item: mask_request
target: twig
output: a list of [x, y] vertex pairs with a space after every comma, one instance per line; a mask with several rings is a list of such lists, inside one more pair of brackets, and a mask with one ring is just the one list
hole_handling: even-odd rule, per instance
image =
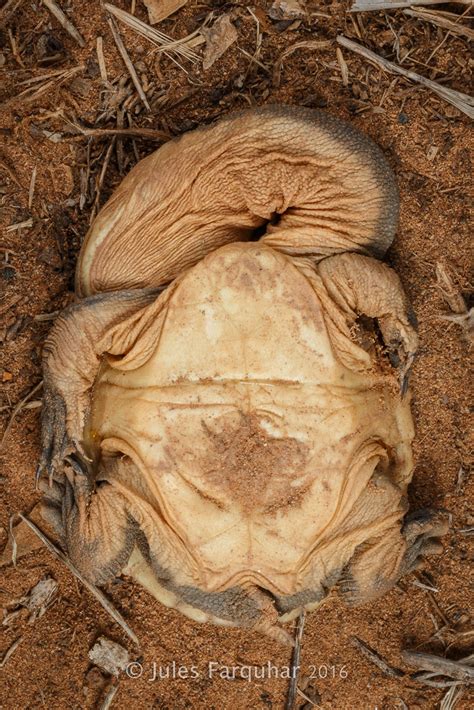
[[151, 109], [133, 64], [131, 61], [122, 39], [116, 23], [114, 19], [110, 17], [107, 21], [111, 29], [116, 45], [130, 75], [133, 83], [144, 105], [149, 112]]
[[85, 47], [86, 44], [84, 39], [73, 24], [54, 0], [41, 0], [46, 7], [57, 20], [65, 30], [81, 47]]
[[474, 682], [474, 668], [460, 661], [455, 661], [425, 653], [410, 651], [406, 650], [401, 653], [403, 659], [407, 664], [425, 671], [428, 671], [436, 675], [440, 675], [464, 682], [470, 683]]
[[21, 401], [17, 403], [13, 410], [9, 420], [6, 427], [0, 440], [0, 451], [2, 450], [5, 442], [10, 431], [14, 421], [17, 415], [21, 410], [29, 399], [43, 386], [43, 381], [41, 380]]
[[295, 51], [299, 49], [318, 49], [327, 47], [331, 45], [333, 41], [325, 40], [310, 40], [306, 41], [297, 42], [284, 50], [276, 61], [274, 67], [272, 81], [274, 87], [280, 87], [281, 71], [283, 60]]
[[114, 698], [117, 692], [119, 687], [118, 683], [113, 683], [110, 687], [108, 691], [100, 708], [100, 710], [109, 710], [112, 704]]
[[20, 636], [19, 638], [15, 640], [7, 650], [4, 655], [0, 662], [0, 668], [3, 668], [6, 664], [11, 656], [19, 645], [23, 639], [24, 638]]
[[435, 25], [448, 30], [452, 33], [465, 37], [470, 40], [474, 40], [474, 30], [449, 19], [445, 18], [439, 13], [427, 11], [422, 8], [421, 10], [406, 9], [403, 11], [405, 15], [429, 22]]
[[45, 534], [28, 518], [20, 513], [19, 516], [31, 529], [45, 545], [51, 553], [67, 567], [77, 579], [79, 579], [82, 583], [99, 602], [112, 618], [120, 625], [123, 630], [136, 645], [140, 648], [140, 644], [137, 637], [119, 612], [115, 608], [103, 593], [102, 591], [88, 581], [61, 550], [53, 544]]
[[98, 211], [102, 187], [113, 149], [115, 145], [116, 138], [113, 137], [107, 149], [105, 156], [98, 179], [97, 180], [95, 191], [96, 194], [93, 206], [91, 212], [89, 221], [90, 225]]
[[384, 70], [393, 73], [399, 74], [430, 89], [440, 97], [470, 117], [474, 118], [474, 98], [466, 94], [448, 88], [414, 72], [403, 68], [389, 61], [357, 43], [343, 36], [339, 35], [336, 40], [340, 45], [345, 47], [371, 61]]
[[[388, 10], [414, 6], [421, 5], [427, 5], [444, 4], [447, 0], [355, 0], [350, 10], [352, 12], [369, 11]], [[456, 4], [468, 5], [472, 4], [472, 0], [453, 0]]]
[[81, 135], [77, 137], [109, 137], [113, 136], [130, 137], [134, 137], [163, 142], [170, 140], [172, 137], [168, 132], [156, 129], [136, 127], [126, 128], [108, 128], [100, 129], [83, 127], [75, 123], [71, 125], [79, 131]]
[[29, 210], [31, 210], [33, 202], [35, 188], [37, 172], [37, 169], [36, 164], [33, 169], [31, 178], [30, 182], [28, 198], [28, 206]]
[[303, 609], [298, 618], [295, 636], [295, 644], [292, 655], [291, 664], [291, 679], [287, 698], [285, 706], [285, 710], [293, 710], [296, 696], [297, 686], [300, 664], [301, 648], [305, 622], [306, 613]]
[[375, 651], [368, 645], [357, 637], [353, 636], [352, 639], [353, 644], [361, 651], [364, 656], [381, 670], [384, 674], [394, 678], [404, 677], [405, 673], [399, 669], [392, 667]]

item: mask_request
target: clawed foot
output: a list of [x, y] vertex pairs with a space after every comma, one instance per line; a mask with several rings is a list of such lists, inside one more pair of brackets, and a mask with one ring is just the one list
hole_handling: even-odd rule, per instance
[[418, 346], [418, 338], [416, 330], [416, 319], [411, 310], [406, 316], [400, 317], [390, 315], [384, 316], [379, 319], [379, 324], [391, 363], [395, 367], [399, 368], [400, 389], [402, 396], [406, 394], [408, 387], [409, 374], [411, 369]]
[[443, 547], [437, 538], [443, 537], [449, 529], [449, 517], [447, 513], [439, 510], [420, 510], [409, 514], [405, 519], [402, 532], [406, 540], [407, 546], [404, 563], [404, 574], [423, 567], [425, 556], [443, 553]]
[[69, 518], [77, 510], [81, 516], [85, 514], [94, 485], [90, 463], [75, 453], [65, 457], [62, 467], [63, 474], [59, 480], [51, 473], [48, 480], [38, 480], [38, 489], [43, 492], [42, 507], [42, 515], [60, 537], [61, 542], [65, 544]]
[[45, 380], [45, 387], [42, 416], [42, 454], [36, 470], [36, 486], [43, 472], [47, 473], [50, 485], [55, 474], [61, 472], [68, 457], [78, 457], [86, 464], [91, 461], [87, 456], [78, 437], [71, 436], [68, 431], [69, 427], [67, 407], [64, 398], [55, 388], [47, 385]]

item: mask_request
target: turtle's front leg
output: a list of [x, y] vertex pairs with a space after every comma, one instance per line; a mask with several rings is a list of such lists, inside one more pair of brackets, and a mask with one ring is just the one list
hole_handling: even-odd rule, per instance
[[83, 444], [84, 426], [89, 405], [90, 391], [98, 372], [102, 356], [107, 353], [113, 356], [124, 355], [132, 349], [137, 335], [144, 324], [142, 320], [148, 316], [147, 306], [157, 301], [157, 292], [148, 290], [109, 293], [90, 297], [64, 311], [58, 318], [45, 344], [43, 353], [44, 393], [42, 416], [42, 452], [37, 475], [46, 470], [51, 478], [54, 471], [59, 471], [66, 456], [77, 451], [84, 458], [88, 458]]
[[408, 373], [418, 346], [418, 338], [416, 330], [416, 318], [397, 274], [388, 266], [373, 258], [351, 253], [346, 253], [326, 258], [317, 265], [317, 271], [328, 293], [343, 312], [349, 322], [354, 322], [359, 315], [365, 315], [377, 321], [392, 364], [400, 368], [400, 377], [402, 393], [406, 391]]

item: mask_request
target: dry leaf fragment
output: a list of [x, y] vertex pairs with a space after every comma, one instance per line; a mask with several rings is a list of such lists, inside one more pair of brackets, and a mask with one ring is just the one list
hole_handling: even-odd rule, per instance
[[28, 619], [29, 624], [35, 623], [36, 619], [41, 618], [55, 599], [58, 587], [57, 582], [51, 577], [46, 577], [33, 586], [26, 595], [9, 603], [6, 609], [10, 610], [5, 616], [2, 625], [7, 626], [19, 616], [23, 608], [29, 612]]
[[275, 20], [289, 20], [302, 19], [305, 15], [305, 11], [298, 0], [275, 0], [272, 5], [268, 13], [271, 18]]
[[102, 636], [97, 641], [89, 652], [89, 658], [94, 664], [108, 673], [118, 677], [120, 671], [125, 669], [129, 663], [129, 655], [127, 650], [119, 644]]
[[154, 25], [170, 16], [171, 15], [186, 4], [188, 0], [143, 0], [148, 12], [149, 20], [150, 24]]
[[29, 623], [33, 623], [37, 618], [41, 618], [52, 603], [57, 593], [58, 584], [52, 577], [46, 577], [45, 579], [41, 580], [32, 588], [27, 596], [24, 600], [24, 604], [30, 613], [29, 620], [28, 618]]
[[229, 15], [221, 15], [215, 22], [211, 28], [202, 28], [201, 32], [205, 38], [206, 42], [206, 46], [204, 52], [203, 65], [203, 69], [206, 70], [210, 68], [218, 58], [222, 56], [227, 49], [237, 40], [238, 34], [235, 26], [231, 23]]

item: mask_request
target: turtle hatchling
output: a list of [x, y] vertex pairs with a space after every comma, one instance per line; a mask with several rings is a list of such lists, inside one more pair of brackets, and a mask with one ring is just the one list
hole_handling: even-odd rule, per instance
[[44, 400], [40, 467], [44, 518], [54, 527], [71, 561], [90, 582], [100, 586], [124, 572], [163, 603], [198, 621], [258, 630], [284, 642], [291, 638], [282, 624], [318, 606], [330, 592], [355, 605], [371, 601], [392, 588], [402, 576], [421, 565], [423, 556], [442, 551], [438, 538], [447, 531], [446, 514], [433, 509], [408, 513], [407, 488], [413, 474], [412, 442], [414, 434], [407, 380], [417, 346], [416, 321], [397, 274], [381, 261], [397, 230], [399, 205], [395, 178], [381, 150], [359, 131], [323, 112], [294, 107], [270, 106], [235, 114], [171, 140], [139, 163], [129, 173], [93, 222], [80, 252], [76, 275], [76, 302], [59, 316], [44, 347]]

